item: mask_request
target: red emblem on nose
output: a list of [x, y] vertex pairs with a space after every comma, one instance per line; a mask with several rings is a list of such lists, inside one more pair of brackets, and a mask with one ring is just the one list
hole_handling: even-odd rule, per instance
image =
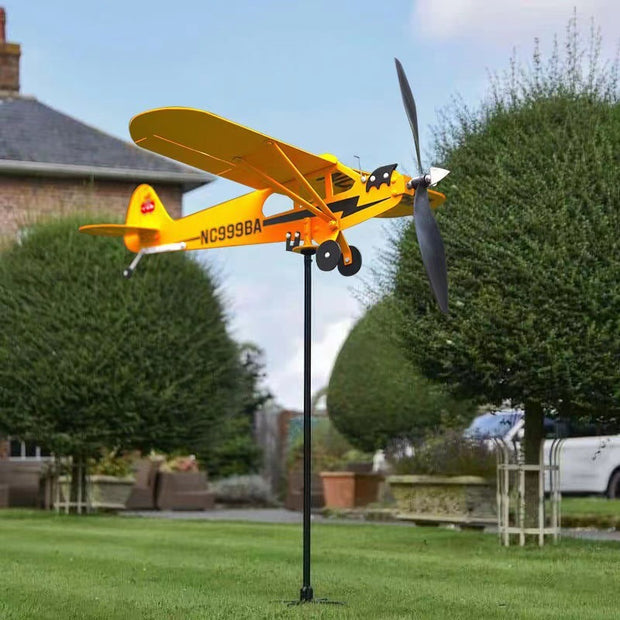
[[145, 214], [150, 213], [154, 211], [155, 207], [154, 201], [149, 197], [147, 197], [144, 201], [141, 206], [141, 210], [142, 214]]

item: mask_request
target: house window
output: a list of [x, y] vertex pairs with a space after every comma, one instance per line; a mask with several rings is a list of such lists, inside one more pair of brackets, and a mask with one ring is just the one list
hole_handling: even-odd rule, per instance
[[13, 439], [9, 438], [9, 460], [48, 460], [51, 456], [50, 452], [44, 449], [32, 442], [24, 442], [18, 439]]

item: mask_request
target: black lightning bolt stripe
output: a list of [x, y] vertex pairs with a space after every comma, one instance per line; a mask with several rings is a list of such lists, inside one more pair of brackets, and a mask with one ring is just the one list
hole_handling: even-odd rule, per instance
[[[328, 205], [333, 213], [342, 212], [343, 218], [380, 203], [388, 199], [387, 197], [376, 201], [365, 204], [358, 208], [359, 196], [354, 196], [333, 202]], [[263, 221], [263, 225], [266, 226], [290, 222], [300, 220], [309, 217], [316, 217], [315, 214], [305, 209], [301, 209], [267, 218]]]
[[[358, 208], [359, 196], [354, 196], [333, 202], [328, 205], [334, 213], [342, 212], [342, 217], [345, 218], [355, 213], [363, 210], [389, 199], [388, 197], [376, 201], [365, 204]], [[313, 218], [315, 214], [305, 209], [301, 209], [288, 212], [270, 217], [263, 220], [262, 225], [265, 226], [273, 225], [301, 220], [308, 217]], [[201, 240], [199, 236], [189, 238], [182, 240], [185, 242]]]
[[264, 220], [263, 221], [263, 225], [266, 226], [278, 224], [295, 221], [303, 219], [307, 217], [315, 217], [315, 214], [305, 209], [303, 210], [297, 210], [279, 215], [273, 216]]

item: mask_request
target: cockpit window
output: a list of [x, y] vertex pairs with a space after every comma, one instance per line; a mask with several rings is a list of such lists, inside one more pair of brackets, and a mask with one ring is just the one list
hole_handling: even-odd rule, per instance
[[325, 199], [326, 194], [325, 181], [325, 176], [321, 176], [316, 178], [308, 178], [308, 182], [322, 199]]
[[341, 172], [334, 172], [331, 176], [332, 180], [333, 192], [334, 195], [350, 190], [354, 184], [354, 180]]

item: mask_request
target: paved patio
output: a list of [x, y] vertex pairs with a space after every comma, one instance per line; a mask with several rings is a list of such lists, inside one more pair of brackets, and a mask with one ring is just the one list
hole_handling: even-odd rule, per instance
[[[128, 511], [120, 513], [127, 517], [141, 517], [173, 519], [220, 521], [238, 521], [283, 524], [302, 524], [302, 513], [279, 508], [216, 508], [215, 510], [205, 511]], [[584, 539], [620, 541], [620, 530], [601, 530], [585, 528], [564, 528], [561, 536]], [[335, 523], [353, 525], [367, 524], [386, 526], [417, 527], [413, 523], [406, 521], [368, 521], [360, 519], [339, 519], [328, 517], [315, 513], [312, 517], [312, 523]], [[496, 534], [498, 530], [494, 527], [486, 527], [485, 532]]]

